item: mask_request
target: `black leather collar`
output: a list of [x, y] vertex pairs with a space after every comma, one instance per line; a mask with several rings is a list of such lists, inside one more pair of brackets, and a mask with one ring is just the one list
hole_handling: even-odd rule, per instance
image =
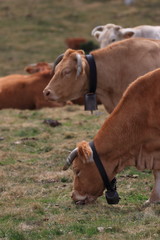
[[84, 97], [85, 109], [86, 110], [92, 111], [91, 112], [92, 114], [94, 110], [97, 110], [97, 100], [96, 95], [97, 79], [97, 72], [96, 65], [93, 55], [89, 54], [90, 55], [86, 55], [86, 60], [88, 61], [89, 67], [90, 68], [89, 71], [89, 92], [86, 93]]
[[93, 158], [98, 169], [103, 181], [104, 185], [107, 190], [105, 193], [106, 201], [107, 199], [108, 204], [116, 204], [118, 203], [120, 199], [118, 194], [116, 190], [116, 178], [115, 178], [110, 182], [106, 172], [102, 163], [97, 152], [93, 141], [92, 140], [89, 144], [93, 152]]
[[89, 79], [89, 93], [94, 93], [96, 92], [97, 82], [97, 74], [96, 65], [93, 55], [89, 54], [87, 56], [86, 54], [86, 59], [88, 62], [90, 68]]

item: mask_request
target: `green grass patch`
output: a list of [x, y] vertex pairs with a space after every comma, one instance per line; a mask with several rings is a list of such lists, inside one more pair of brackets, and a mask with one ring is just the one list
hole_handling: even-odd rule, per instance
[[26, 128], [21, 129], [16, 132], [16, 136], [21, 137], [37, 136], [40, 132], [41, 131], [37, 128], [26, 127]]

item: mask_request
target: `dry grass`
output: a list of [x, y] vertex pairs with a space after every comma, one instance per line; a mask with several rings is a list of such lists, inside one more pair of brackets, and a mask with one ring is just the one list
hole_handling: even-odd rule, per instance
[[[95, 116], [83, 111], [83, 107], [74, 105], [76, 106], [66, 106], [62, 108], [52, 109], [47, 108], [36, 111], [6, 110], [2, 110], [0, 115], [1, 127], [1, 132], [0, 137], [4, 138], [0, 143], [0, 157], [1, 161], [0, 178], [1, 183], [0, 188], [0, 238], [7, 240], [50, 239], [75, 239], [90, 239], [94, 240], [101, 239], [158, 239], [160, 234], [159, 227], [160, 205], [143, 207], [143, 204], [148, 197], [152, 187], [153, 182], [153, 178], [150, 172], [140, 172], [131, 168], [127, 169], [118, 176], [118, 190], [122, 199], [117, 206], [108, 206], [103, 196], [97, 200], [95, 204], [84, 206], [75, 206], [72, 202], [70, 198], [72, 187], [72, 173], [71, 169], [66, 172], [61, 171], [69, 150], [73, 149], [77, 141], [85, 140], [90, 141], [97, 131], [107, 115], [102, 105], [99, 110]], [[53, 128], [43, 123], [45, 117], [59, 120], [63, 125]]]

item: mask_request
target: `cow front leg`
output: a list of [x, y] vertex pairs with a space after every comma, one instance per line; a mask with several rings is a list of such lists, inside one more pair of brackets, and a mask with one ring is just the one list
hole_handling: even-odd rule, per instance
[[148, 201], [146, 202], [151, 203], [156, 203], [160, 202], [160, 170], [155, 170], [153, 171], [155, 182], [153, 189], [151, 193], [151, 195]]

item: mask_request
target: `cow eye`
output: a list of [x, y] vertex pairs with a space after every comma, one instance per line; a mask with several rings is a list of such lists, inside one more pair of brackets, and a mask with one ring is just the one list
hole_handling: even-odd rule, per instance
[[76, 176], [79, 176], [80, 172], [80, 170], [78, 169], [74, 169], [74, 172]]
[[66, 75], [71, 73], [71, 69], [69, 68], [65, 68], [63, 71], [63, 75]]

